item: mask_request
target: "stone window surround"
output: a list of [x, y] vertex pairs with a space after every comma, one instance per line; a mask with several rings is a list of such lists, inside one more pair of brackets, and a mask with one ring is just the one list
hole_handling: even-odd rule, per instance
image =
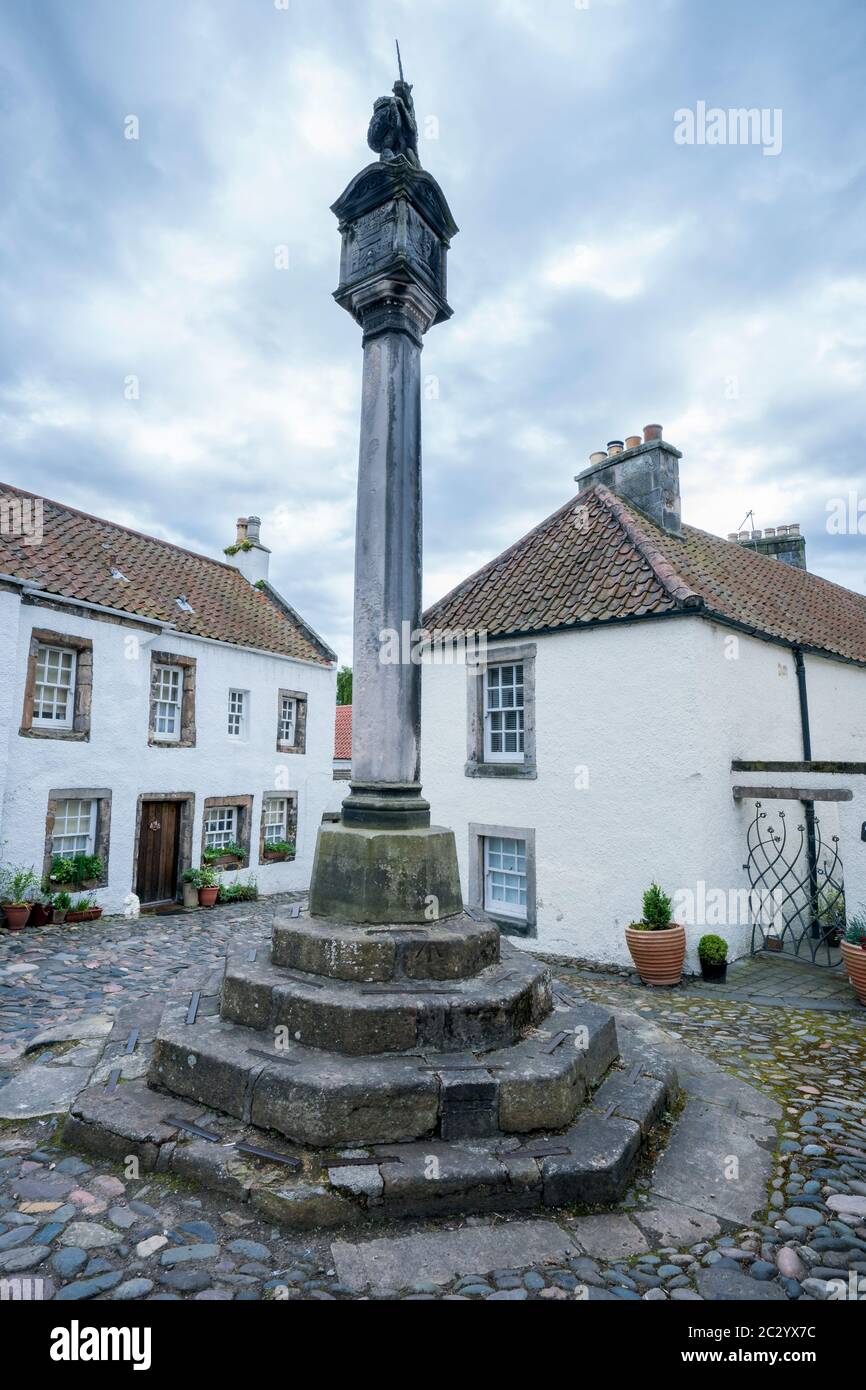
[[[531, 828], [470, 823], [468, 828], [469, 834], [469, 906], [485, 914], [498, 925], [503, 933], [525, 937], [537, 935], [536, 872], [535, 830]], [[525, 922], [516, 917], [493, 913], [484, 906], [484, 839], [495, 837], [523, 840], [526, 845], [526, 873], [527, 901]]]
[[[163, 651], [151, 651], [148, 733], [148, 745], [152, 747], [169, 748], [190, 748], [196, 745], [195, 701], [197, 659]], [[159, 737], [155, 730], [156, 703], [154, 697], [155, 672], [159, 666], [174, 666], [180, 668], [183, 674], [183, 685], [181, 699], [181, 727], [179, 739], [171, 740]]]
[[[91, 800], [97, 803], [93, 853], [103, 861], [103, 871], [97, 886], [101, 888], [108, 885], [112, 790], [105, 788], [86, 788], [58, 788], [49, 790], [46, 814], [43, 865], [43, 877], [49, 877], [54, 854], [53, 845], [53, 833], [58, 802], [69, 800]], [[56, 885], [55, 891], [61, 891], [62, 885]]]
[[205, 827], [209, 810], [221, 806], [233, 807], [237, 808], [235, 840], [244, 849], [244, 859], [237, 869], [244, 869], [250, 866], [251, 827], [253, 798], [252, 794], [238, 795], [213, 796], [205, 798], [203, 804], [201, 834], [201, 863], [204, 863], [204, 852], [206, 847], [205, 834]]
[[191, 867], [192, 859], [192, 842], [195, 801], [195, 793], [168, 793], [140, 793], [137, 799], [133, 852], [131, 892], [135, 893], [138, 880], [138, 859], [140, 843], [140, 835], [143, 804], [149, 802], [181, 802], [178, 850], [178, 892], [184, 870]]
[[[287, 754], [306, 754], [306, 730], [308, 693], [289, 689], [280, 689], [278, 693], [277, 716], [277, 728], [276, 751]], [[280, 731], [282, 712], [283, 698], [293, 698], [296, 703], [295, 726], [295, 734], [294, 743], [290, 745], [280, 738]]]
[[[31, 631], [26, 674], [22, 718], [19, 734], [24, 737], [84, 742], [90, 739], [93, 665], [93, 645], [91, 640], [69, 634], [35, 628]], [[33, 726], [33, 717], [38, 647], [43, 645], [67, 648], [76, 652], [76, 667], [73, 698], [73, 711], [72, 728], [66, 729]]]
[[[260, 821], [259, 852], [259, 864], [286, 862], [293, 862], [297, 855], [298, 801], [298, 791], [269, 790], [263, 791]], [[296, 846], [295, 853], [283, 860], [266, 860], [264, 856], [265, 844], [265, 817], [267, 801], [276, 799], [287, 801], [287, 816], [286, 839], [294, 841]]]
[[[467, 664], [467, 760], [464, 773], [468, 777], [484, 777], [537, 780], [535, 699], [535, 665], [537, 653], [537, 643], [528, 642], [488, 648], [485, 662]], [[488, 667], [521, 663], [524, 669], [524, 758], [518, 761], [485, 761], [484, 744], [484, 716], [485, 673]]]

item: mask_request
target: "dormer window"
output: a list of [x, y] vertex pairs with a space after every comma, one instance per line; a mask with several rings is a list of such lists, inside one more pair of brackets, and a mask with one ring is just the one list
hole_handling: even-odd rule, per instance
[[189, 613], [193, 613], [194, 610], [185, 596], [178, 596], [176, 599], [176, 604], [182, 612]]

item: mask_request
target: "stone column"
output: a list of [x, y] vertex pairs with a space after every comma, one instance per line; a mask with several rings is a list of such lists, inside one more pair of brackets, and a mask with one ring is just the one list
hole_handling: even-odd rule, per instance
[[365, 333], [356, 541], [353, 682], [353, 748], [352, 791], [343, 808], [344, 824], [429, 825], [429, 805], [421, 798], [420, 773], [421, 667], [411, 660], [412, 635], [421, 625], [422, 546], [420, 376], [421, 336], [433, 320], [437, 307], [420, 286], [397, 282], [386, 276], [367, 286], [356, 307]]

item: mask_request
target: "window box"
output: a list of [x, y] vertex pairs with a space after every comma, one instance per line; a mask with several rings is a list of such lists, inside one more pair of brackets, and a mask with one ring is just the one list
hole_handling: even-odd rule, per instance
[[292, 861], [296, 854], [298, 807], [298, 796], [296, 792], [275, 793], [267, 791], [263, 793], [259, 845], [259, 864]]
[[497, 777], [533, 779], [537, 778], [535, 726], [535, 664], [537, 649], [535, 643], [522, 643], [511, 646], [489, 648], [485, 665], [467, 665], [467, 758], [465, 774], [472, 777]]
[[46, 816], [43, 867], [43, 878], [59, 888], [73, 892], [79, 892], [107, 886], [111, 815], [111, 790], [103, 788], [70, 788], [50, 790]]
[[249, 862], [250, 828], [252, 795], [205, 798], [202, 831], [201, 864], [211, 868], [233, 870], [247, 866]]

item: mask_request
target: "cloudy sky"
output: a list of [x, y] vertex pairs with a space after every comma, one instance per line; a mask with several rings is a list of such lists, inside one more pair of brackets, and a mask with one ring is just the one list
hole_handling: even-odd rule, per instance
[[[1, 478], [184, 545], [220, 556], [239, 514], [260, 513], [276, 586], [349, 660], [354, 506], [361, 359], [359, 330], [333, 302], [340, 247], [330, 204], [371, 156], [364, 138], [373, 100], [394, 82], [393, 37], [399, 36], [422, 130], [421, 159], [444, 187], [461, 230], [450, 257], [452, 321], [431, 331], [425, 350], [425, 596], [431, 601], [568, 499], [590, 452], [656, 421], [681, 451], [684, 519], [725, 534], [753, 510], [756, 526], [802, 522], [814, 571], [866, 591], [866, 536], [828, 534], [828, 505], [858, 489], [866, 511], [863, 458], [866, 315], [864, 252], [866, 5], [856, 0], [344, 0], [0, 0], [0, 362]], [[781, 110], [782, 152], [767, 156], [760, 145], [676, 144], [674, 112], [698, 106]]]

